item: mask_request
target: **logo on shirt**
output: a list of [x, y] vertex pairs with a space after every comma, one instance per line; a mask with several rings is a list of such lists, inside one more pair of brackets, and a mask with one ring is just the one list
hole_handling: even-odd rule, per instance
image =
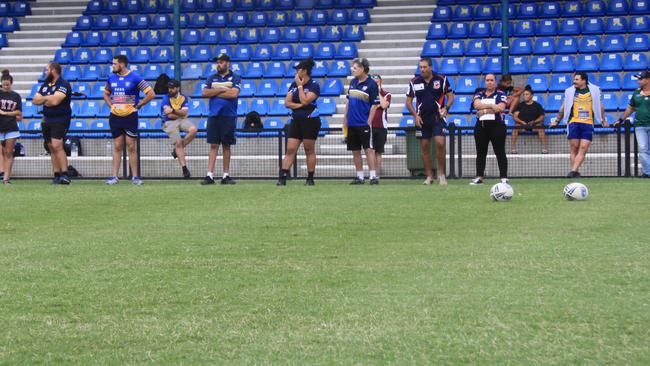
[[363, 86], [362, 89], [364, 91], [365, 91], [369, 88], [367, 86]]
[[417, 91], [424, 90], [424, 84], [418, 83], [420, 84], [414, 84], [414, 91]]
[[433, 87], [435, 89], [440, 89], [441, 87], [440, 81], [436, 80], [435, 82], [434, 80]]

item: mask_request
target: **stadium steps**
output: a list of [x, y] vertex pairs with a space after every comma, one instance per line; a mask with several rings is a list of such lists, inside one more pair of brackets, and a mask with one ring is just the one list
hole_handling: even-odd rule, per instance
[[14, 77], [14, 90], [24, 97], [29, 95], [32, 87], [37, 81], [48, 61], [52, 60], [54, 53], [65, 39], [66, 34], [72, 29], [76, 20], [82, 13], [86, 7], [87, 1], [69, 0], [39, 0], [30, 3], [32, 14], [20, 19], [21, 30], [8, 34], [8, 42], [9, 46], [0, 50], [0, 58], [4, 67], [8, 68]]

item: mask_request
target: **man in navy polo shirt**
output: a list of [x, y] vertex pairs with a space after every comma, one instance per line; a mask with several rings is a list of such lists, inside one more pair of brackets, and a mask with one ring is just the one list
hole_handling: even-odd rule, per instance
[[67, 156], [64, 147], [64, 140], [70, 125], [72, 111], [70, 105], [72, 92], [70, 83], [65, 80], [61, 77], [61, 65], [55, 62], [50, 62], [46, 67], [46, 78], [44, 83], [40, 87], [34, 96], [32, 101], [34, 105], [43, 105], [43, 120], [41, 125], [44, 139], [49, 149], [54, 175], [53, 184], [62, 184], [67, 185], [71, 182], [67, 172], [68, 166]]
[[361, 148], [365, 150], [370, 176], [370, 184], [374, 185], [379, 183], [376, 174], [374, 152], [372, 144], [372, 122], [377, 109], [379, 105], [379, 90], [376, 82], [368, 76], [369, 70], [369, 63], [367, 59], [354, 59], [351, 70], [354, 77], [351, 81], [348, 90], [343, 124], [347, 127], [347, 150], [353, 152], [353, 160], [357, 175], [351, 184], [364, 184], [364, 174], [361, 153]]
[[230, 177], [229, 172], [231, 153], [230, 146], [236, 144], [235, 136], [237, 113], [237, 102], [240, 90], [241, 77], [230, 70], [230, 59], [228, 55], [221, 53], [214, 60], [217, 64], [217, 72], [209, 77], [202, 91], [202, 96], [210, 98], [209, 103], [209, 117], [207, 123], [207, 142], [211, 145], [208, 160], [208, 172], [201, 184], [215, 184], [213, 173], [220, 144], [223, 150], [223, 176], [220, 184], [235, 184], [234, 180]]
[[[445, 130], [447, 126], [445, 120], [449, 109], [455, 98], [448, 79], [443, 75], [433, 73], [431, 58], [422, 58], [419, 63], [420, 76], [417, 76], [410, 81], [407, 93], [406, 105], [416, 122], [416, 136], [420, 141], [425, 172], [427, 177], [423, 184], [431, 185], [434, 179], [433, 174], [431, 151], [431, 140], [435, 135], [436, 153], [438, 166], [437, 170], [439, 185], [447, 185], [445, 174], [446, 168]], [[416, 98], [416, 108], [413, 107], [413, 98]]]

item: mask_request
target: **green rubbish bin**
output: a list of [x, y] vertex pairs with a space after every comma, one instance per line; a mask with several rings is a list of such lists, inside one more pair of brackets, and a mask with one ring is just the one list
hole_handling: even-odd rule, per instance
[[[415, 130], [410, 131], [406, 131], [407, 159], [407, 168], [412, 176], [425, 176], [421, 150], [420, 142], [415, 135]], [[430, 146], [433, 165], [432, 164], [434, 178], [437, 175], [437, 164], [435, 144], [432, 138]]]

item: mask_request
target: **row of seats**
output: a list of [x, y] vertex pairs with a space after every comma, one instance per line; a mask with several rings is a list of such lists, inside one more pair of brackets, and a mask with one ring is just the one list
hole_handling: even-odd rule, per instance
[[[650, 66], [647, 55], [643, 53], [630, 53], [623, 55], [616, 53], [611, 53], [600, 56], [593, 54], [547, 56], [534, 56], [530, 58], [521, 56], [513, 56], [509, 58], [509, 72], [513, 74], [546, 73], [570, 73], [576, 71], [594, 72], [601, 71], [645, 70]], [[433, 68], [438, 72], [446, 75], [496, 73], [501, 73], [501, 57], [488, 57], [484, 59], [479, 57], [465, 57], [464, 59], [458, 58], [445, 58], [441, 60], [439, 65], [433, 60]]]
[[[540, 4], [534, 3], [529, 3], [518, 5], [511, 4], [508, 9], [510, 19], [558, 18], [563, 17], [570, 18], [611, 16], [633, 14], [650, 14], [650, 3], [646, 0], [633, 0], [629, 2], [625, 0], [610, 0], [607, 4], [600, 0], [590, 0], [583, 6], [583, 1], [551, 1]], [[488, 4], [462, 5], [452, 7], [443, 5], [439, 5], [434, 11], [431, 22], [465, 21], [476, 20], [495, 20], [501, 18], [501, 7]]]
[[[328, 26], [326, 27], [308, 27], [303, 30], [297, 27], [287, 27], [281, 31], [277, 28], [268, 28], [263, 31], [253, 28], [241, 31], [234, 29], [221, 31], [216, 29], [196, 30], [185, 30], [181, 32], [181, 44], [190, 45], [204, 44], [208, 45], [223, 44], [252, 44], [263, 43], [267, 44], [284, 42], [295, 43], [302, 42], [307, 43], [347, 41], [355, 42], [364, 39], [364, 30], [359, 26], [348, 26], [344, 28], [339, 26]], [[109, 31], [105, 32], [95, 31], [87, 32], [71, 31], [66, 37], [63, 47], [83, 47], [128, 45], [133, 46], [144, 45], [172, 45], [174, 41], [174, 30], [162, 31], [155, 30], [143, 31], [129, 30], [131, 31]]]
[[5, 34], [0, 33], [0, 49], [8, 46], [7, 38]]
[[[243, 116], [252, 111], [256, 111], [263, 116], [286, 116], [290, 115], [290, 110], [285, 107], [285, 102], [284, 98], [274, 100], [270, 102], [266, 99], [250, 99], [239, 98], [237, 111], [239, 116]], [[96, 100], [86, 100], [80, 103], [72, 102], [71, 105], [73, 118], [108, 118], [110, 114], [110, 109], [104, 101]], [[209, 113], [207, 100], [197, 98], [190, 100], [188, 107], [189, 111], [188, 117], [207, 117]], [[162, 101], [159, 99], [154, 99], [138, 111], [138, 116], [146, 118], [160, 117], [161, 113], [161, 105]], [[23, 118], [38, 118], [41, 113], [39, 108], [30, 101], [26, 101], [23, 105]], [[336, 107], [332, 99], [329, 98], [325, 101], [321, 101], [318, 107], [322, 106], [324, 110], [317, 109], [314, 115], [322, 114], [327, 115], [334, 114], [331, 109]]]
[[[207, 46], [199, 46], [192, 49], [186, 46], [181, 48], [181, 62], [208, 62], [215, 56], [223, 53], [230, 55], [232, 61], [264, 61], [272, 59], [281, 61], [313, 58], [318, 60], [331, 59], [352, 59], [356, 57], [358, 52], [355, 43], [339, 43], [338, 47], [331, 43], [322, 43], [316, 46], [309, 44], [300, 44], [295, 47], [290, 44], [279, 44], [274, 48], [269, 45], [258, 45], [254, 51], [249, 45], [242, 45], [232, 48], [225, 46], [214, 48]], [[95, 49], [85, 48], [79, 48], [73, 51], [69, 49], [58, 49], [53, 60], [63, 64], [71, 63], [76, 64], [103, 64], [110, 63], [113, 55], [126, 55], [130, 61], [137, 63], [164, 63], [173, 61], [173, 53], [170, 47], [160, 47], [153, 49], [146, 47], [140, 47], [133, 49], [126, 47], [118, 47], [113, 51], [109, 48], [104, 47]]]
[[20, 30], [19, 21], [14, 17], [3, 17], [5, 18], [0, 18], [0, 33], [8, 33]]
[[[313, 9], [325, 9], [368, 8], [376, 6], [376, 0], [182, 0], [180, 4], [180, 12], [203, 12], [226, 11], [231, 12], [237, 10], [251, 11], [256, 10], [265, 10], [270, 11], [274, 10]], [[85, 14], [112, 14], [135, 13], [171, 13], [174, 9], [174, 0], [112, 0], [106, 1], [94, 0], [88, 3]]]
[[[575, 19], [547, 20], [531, 21], [533, 20], [513, 21], [509, 23], [509, 34], [518, 37], [549, 36], [565, 36], [585, 34], [595, 34], [646, 33], [650, 32], [650, 18], [645, 15], [631, 17], [627, 19], [623, 17], [610, 17], [605, 20], [601, 18], [588, 18], [581, 21]], [[429, 27], [426, 39], [469, 38], [480, 38], [501, 37], [503, 29], [501, 21], [492, 23], [482, 21], [470, 23], [465, 22], [449, 24], [445, 23], [432, 23]]]
[[16, 2], [12, 3], [6, 2], [2, 2], [0, 5], [0, 17], [20, 17], [25, 16], [31, 14], [31, 8], [28, 2]]
[[[371, 20], [367, 8], [349, 11], [345, 10], [315, 10], [310, 13], [300, 10], [289, 13], [278, 10], [270, 14], [263, 12], [256, 12], [249, 14], [245, 12], [225, 13], [215, 13], [211, 15], [200, 13], [192, 15], [183, 14], [180, 18], [180, 28], [223, 28], [227, 27], [236, 28], [263, 27], [270, 26], [277, 27], [315, 25], [325, 25], [366, 24]], [[114, 29], [118, 30], [131, 29], [169, 29], [174, 27], [173, 18], [167, 14], [160, 14], [152, 16], [142, 14], [134, 16], [122, 15], [114, 17], [107, 15], [95, 16], [82, 16], [78, 18], [74, 30], [107, 30]]]
[[[629, 52], [642, 52], [650, 50], [650, 40], [647, 34], [634, 34], [628, 36], [627, 40], [621, 35], [592, 36], [574, 37], [563, 37], [556, 39], [549, 37], [541, 37], [534, 40], [527, 38], [518, 38], [511, 41], [509, 51], [510, 55], [531, 55], [592, 53]], [[423, 46], [422, 55], [429, 57], [450, 57], [469, 56], [502, 55], [502, 43], [500, 38], [489, 41], [485, 40], [448, 40], [444, 46], [441, 40], [427, 40]]]

